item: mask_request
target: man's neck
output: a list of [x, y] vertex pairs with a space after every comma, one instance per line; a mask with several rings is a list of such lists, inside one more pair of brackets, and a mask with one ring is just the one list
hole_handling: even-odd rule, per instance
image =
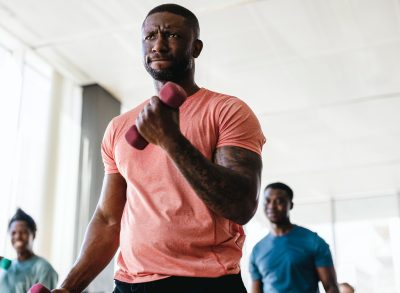
[[[182, 87], [185, 91], [188, 97], [192, 95], [197, 92], [200, 88], [199, 87], [194, 81], [193, 79], [186, 79], [188, 80], [184, 80], [177, 82], [176, 83]], [[167, 81], [154, 81], [154, 84], [157, 92], [158, 94], [161, 88], [166, 82]]]
[[34, 256], [34, 255], [33, 251], [29, 250], [25, 250], [27, 251], [19, 252], [17, 253], [17, 257], [18, 261], [24, 261], [29, 259]]
[[293, 224], [291, 223], [289, 219], [285, 222], [279, 223], [271, 223], [271, 233], [275, 236], [281, 236], [286, 234], [291, 231], [292, 227], [293, 229]]

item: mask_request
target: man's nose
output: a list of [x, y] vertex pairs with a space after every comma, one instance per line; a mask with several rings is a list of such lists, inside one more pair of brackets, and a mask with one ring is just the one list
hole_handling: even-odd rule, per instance
[[165, 36], [161, 34], [159, 34], [155, 40], [153, 44], [152, 51], [153, 52], [164, 52], [168, 51], [168, 44]]

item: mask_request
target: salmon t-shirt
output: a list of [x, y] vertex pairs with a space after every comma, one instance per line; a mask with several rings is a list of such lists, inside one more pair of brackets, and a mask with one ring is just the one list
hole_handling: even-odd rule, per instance
[[[228, 274], [237, 274], [240, 270], [239, 264], [245, 235], [241, 225], [235, 223], [211, 211], [198, 196], [163, 149], [150, 143], [144, 150], [137, 150], [130, 146], [125, 139], [125, 133], [134, 123], [139, 113], [148, 102], [148, 100], [134, 109], [114, 118], [107, 127], [102, 144], [102, 155], [106, 174], [120, 173], [127, 181], [126, 202], [121, 221], [120, 250], [118, 257], [118, 269], [114, 278], [123, 282], [133, 283], [146, 282], [173, 276], [217, 277]], [[207, 159], [211, 160], [216, 149], [225, 146], [236, 146], [250, 150], [260, 155], [265, 139], [258, 121], [251, 109], [242, 101], [234, 97], [214, 92], [202, 88], [186, 100], [180, 108], [180, 129], [183, 134]]]

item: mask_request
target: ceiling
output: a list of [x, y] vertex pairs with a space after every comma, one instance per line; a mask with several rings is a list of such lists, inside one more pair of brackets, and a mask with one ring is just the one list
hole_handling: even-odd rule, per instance
[[[259, 118], [268, 141], [263, 150], [263, 184], [278, 180], [292, 185], [298, 201], [396, 193], [400, 190], [400, 0], [212, 0], [192, 1], [175, 1], [192, 10], [199, 18], [204, 49], [196, 64], [198, 84], [210, 89], [238, 96], [252, 107]], [[81, 84], [98, 82], [123, 102], [124, 110], [153, 95], [152, 81], [143, 68], [141, 58], [140, 26], [147, 12], [162, 1], [108, 0], [0, 0], [0, 26], [19, 38], [59, 70]]]

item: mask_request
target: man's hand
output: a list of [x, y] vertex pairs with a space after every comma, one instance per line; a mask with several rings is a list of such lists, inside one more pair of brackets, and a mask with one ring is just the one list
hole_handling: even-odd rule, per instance
[[157, 96], [153, 96], [150, 100], [149, 104], [147, 104], [137, 118], [135, 123], [140, 134], [150, 143], [163, 147], [180, 135], [179, 122], [179, 109], [173, 109], [163, 104]]

